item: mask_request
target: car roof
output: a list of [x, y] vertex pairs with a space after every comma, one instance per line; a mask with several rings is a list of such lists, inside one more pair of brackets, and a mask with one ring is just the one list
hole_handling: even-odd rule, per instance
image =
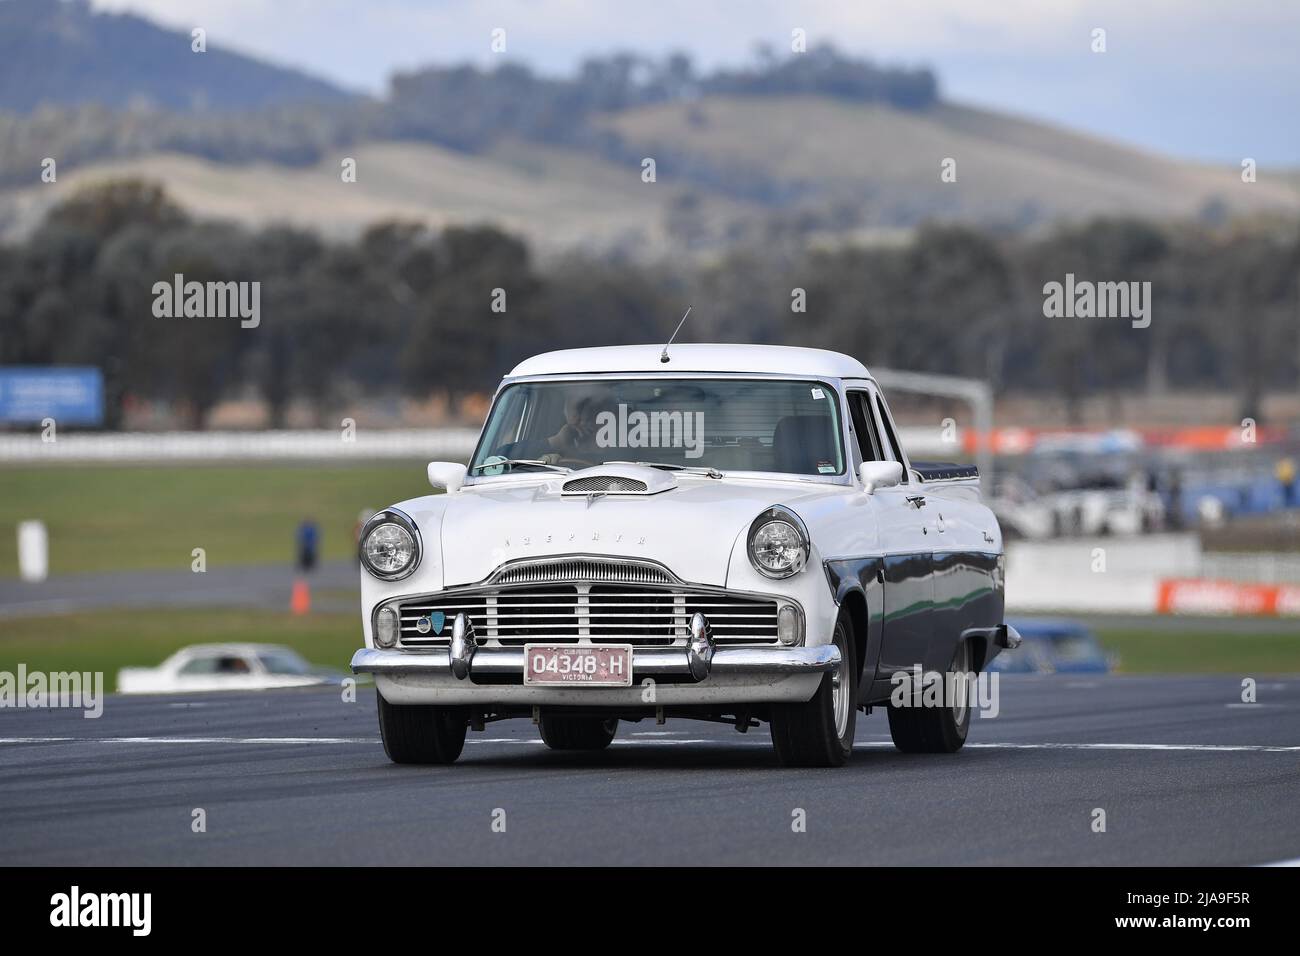
[[295, 653], [292, 649], [279, 645], [248, 643], [211, 643], [190, 645], [178, 650], [177, 654], [187, 653], [192, 654], [247, 654], [256, 655], [261, 653], [274, 652], [282, 653], [286, 652]]
[[820, 378], [871, 378], [864, 364], [849, 356], [828, 350], [798, 347], [743, 344], [674, 344], [668, 347], [669, 363], [661, 362], [663, 344], [648, 344], [572, 349], [544, 353], [522, 361], [511, 371], [510, 377], [592, 373], [652, 373], [707, 372], [779, 374]]

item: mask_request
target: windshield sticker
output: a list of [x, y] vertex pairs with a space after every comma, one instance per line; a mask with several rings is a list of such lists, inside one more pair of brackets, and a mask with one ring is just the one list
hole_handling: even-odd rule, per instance
[[812, 398], [815, 400], [820, 400], [825, 398], [823, 390], [817, 387], [813, 387], [811, 390]]
[[835, 473], [837, 469], [832, 462], [823, 460], [817, 463], [817, 468], [818, 472], [824, 474]]

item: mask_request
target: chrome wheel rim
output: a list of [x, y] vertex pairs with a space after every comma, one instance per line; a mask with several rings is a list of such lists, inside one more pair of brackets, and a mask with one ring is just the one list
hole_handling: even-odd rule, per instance
[[959, 644], [954, 657], [953, 668], [954, 675], [953, 700], [953, 714], [955, 722], [960, 726], [965, 719], [969, 706], [969, 693], [970, 689], [967, 677], [969, 670], [970, 651], [968, 643], [964, 641]]
[[841, 739], [846, 735], [850, 711], [849, 690], [849, 681], [845, 672], [848, 662], [845, 645], [843, 626], [837, 626], [835, 633], [835, 643], [841, 653], [840, 663], [831, 674], [831, 694], [836, 733]]

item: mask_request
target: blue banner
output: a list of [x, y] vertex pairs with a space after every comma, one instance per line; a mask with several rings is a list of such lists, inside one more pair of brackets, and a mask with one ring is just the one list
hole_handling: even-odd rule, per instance
[[11, 366], [0, 368], [0, 424], [39, 424], [46, 418], [54, 419], [57, 426], [68, 425], [98, 426], [102, 424], [104, 411], [103, 378], [100, 369], [91, 367]]

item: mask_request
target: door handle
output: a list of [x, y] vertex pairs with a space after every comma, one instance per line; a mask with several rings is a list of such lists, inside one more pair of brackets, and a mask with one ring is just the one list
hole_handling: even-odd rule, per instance
[[907, 496], [905, 499], [919, 509], [925, 505], [925, 495], [914, 495], [912, 496]]

